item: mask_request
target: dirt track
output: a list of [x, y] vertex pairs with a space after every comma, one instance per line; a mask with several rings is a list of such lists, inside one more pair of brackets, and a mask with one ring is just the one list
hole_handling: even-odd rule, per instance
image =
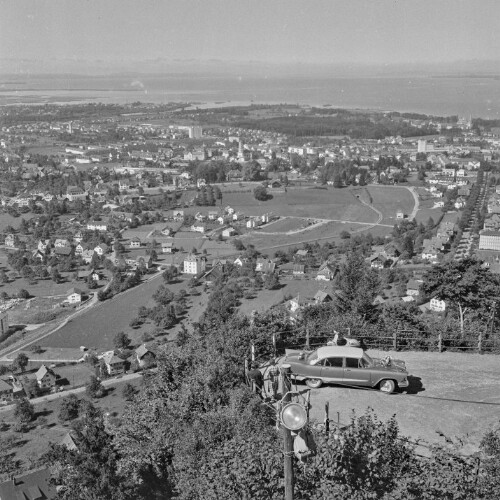
[[[330, 406], [330, 419], [336, 420], [339, 411], [341, 422], [348, 423], [353, 409], [359, 417], [369, 407], [373, 408], [380, 419], [385, 420], [395, 414], [402, 434], [410, 437], [414, 440], [423, 439], [428, 442], [446, 442], [441, 433], [450, 438], [460, 437], [466, 444], [464, 452], [473, 451], [487, 430], [500, 423], [500, 356], [488, 355], [451, 353], [399, 352], [390, 354], [394, 357], [404, 360], [411, 376], [411, 385], [408, 390], [398, 394], [388, 395], [372, 390], [354, 389], [336, 386], [325, 386], [311, 392], [311, 417], [323, 422], [325, 402], [328, 401]], [[385, 356], [388, 352], [368, 351], [371, 356]], [[299, 390], [306, 389], [305, 385], [298, 385]]]

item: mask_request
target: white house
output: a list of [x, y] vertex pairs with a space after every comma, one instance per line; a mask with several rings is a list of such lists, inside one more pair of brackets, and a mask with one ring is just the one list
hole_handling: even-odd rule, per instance
[[445, 301], [435, 298], [431, 298], [429, 306], [432, 311], [438, 312], [442, 312], [446, 310], [446, 305]]
[[82, 301], [83, 293], [80, 289], [76, 288], [71, 288], [67, 293], [67, 299], [65, 300], [71, 304], [79, 303]]
[[196, 275], [201, 272], [205, 271], [206, 265], [206, 258], [202, 257], [198, 257], [194, 255], [190, 254], [185, 258], [183, 265], [183, 272], [187, 274], [191, 274]]
[[107, 225], [105, 222], [101, 221], [89, 221], [87, 224], [87, 230], [88, 230], [95, 231], [93, 230], [102, 231], [107, 231]]
[[43, 364], [35, 374], [38, 386], [42, 389], [49, 389], [56, 385], [56, 376], [54, 372], [48, 368]]
[[222, 232], [222, 236], [226, 238], [233, 236], [235, 233], [236, 235], [236, 231], [234, 228], [230, 227], [225, 229]]

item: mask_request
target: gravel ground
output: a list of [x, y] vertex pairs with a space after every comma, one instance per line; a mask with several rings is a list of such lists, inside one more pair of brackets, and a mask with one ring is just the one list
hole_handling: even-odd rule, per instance
[[[370, 406], [381, 420], [386, 420], [395, 414], [399, 424], [401, 433], [415, 440], [422, 439], [428, 443], [447, 442], [443, 435], [450, 439], [460, 438], [464, 443], [464, 451], [474, 451], [486, 431], [500, 423], [500, 357], [493, 355], [465, 354], [460, 353], [392, 352], [390, 356], [404, 360], [411, 378], [411, 384], [407, 391], [391, 395], [387, 395], [375, 390], [354, 389], [330, 385], [311, 391], [311, 418], [323, 422], [325, 403], [329, 401], [330, 419], [336, 420], [339, 411], [340, 421], [348, 423], [353, 409], [359, 417]], [[367, 352], [373, 357], [382, 357], [388, 353], [373, 350]], [[298, 389], [303, 390], [308, 387], [299, 384]]]

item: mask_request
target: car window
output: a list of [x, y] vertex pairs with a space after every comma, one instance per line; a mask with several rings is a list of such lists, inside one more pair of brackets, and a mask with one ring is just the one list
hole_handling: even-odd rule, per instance
[[361, 361], [357, 358], [346, 358], [346, 368], [357, 368], [361, 366], [363, 366], [358, 362]]
[[314, 351], [307, 356], [307, 360], [308, 364], [314, 365], [315, 364], [321, 364], [316, 362], [318, 360], [318, 356], [317, 351]]
[[324, 366], [327, 367], [343, 367], [343, 358], [341, 357], [334, 357], [330, 358], [326, 358], [324, 362]]

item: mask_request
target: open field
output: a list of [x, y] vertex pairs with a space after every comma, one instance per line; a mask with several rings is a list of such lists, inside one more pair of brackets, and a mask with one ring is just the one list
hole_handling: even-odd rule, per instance
[[54, 347], [77, 347], [84, 345], [89, 348], [105, 349], [112, 347], [113, 338], [118, 332], [123, 331], [130, 333], [129, 321], [136, 316], [138, 308], [142, 305], [149, 306], [153, 305], [152, 295], [163, 281], [158, 278], [131, 289], [97, 305], [75, 318], [51, 335], [38, 342], [41, 346]]
[[421, 222], [425, 224], [429, 219], [431, 217], [436, 222], [441, 217], [442, 213], [442, 209], [440, 208], [434, 208], [436, 209], [428, 208], [421, 208], [417, 213], [416, 217], [416, 221], [420, 223]]
[[242, 303], [238, 310], [246, 315], [250, 315], [252, 311], [263, 312], [267, 310], [271, 307], [283, 301], [286, 296], [290, 296], [295, 297], [300, 294], [301, 299], [312, 299], [318, 290], [322, 290], [326, 291], [331, 290], [331, 283], [323, 281], [317, 281], [310, 279], [284, 279], [283, 276], [280, 280], [283, 286], [278, 290], [260, 290], [254, 299], [242, 299]]
[[377, 215], [357, 199], [349, 189], [339, 189], [289, 188], [287, 193], [274, 193], [272, 199], [263, 202], [255, 200], [252, 193], [233, 193], [225, 194], [223, 200], [223, 206], [229, 205], [237, 210], [242, 212], [246, 215], [254, 216], [269, 213], [281, 216], [290, 216], [312, 218], [339, 219], [370, 223], [376, 221]]
[[[390, 352], [391, 356], [404, 360], [412, 377], [409, 391], [398, 394], [388, 395], [372, 390], [354, 389], [337, 386], [326, 386], [312, 391], [311, 398], [312, 409], [311, 416], [320, 422], [324, 417], [324, 405], [328, 400], [331, 409], [330, 418], [336, 420], [339, 411], [341, 422], [348, 422], [353, 409], [359, 417], [369, 407], [373, 408], [378, 417], [385, 420], [395, 414], [402, 434], [409, 436], [415, 440], [421, 438], [428, 442], [444, 442], [439, 432], [451, 438], [459, 435], [468, 444], [469, 451], [473, 451], [487, 430], [499, 423], [500, 393], [500, 365], [498, 356], [488, 355], [453, 353], [405, 352]], [[368, 351], [372, 356], [385, 356], [388, 352]], [[298, 385], [300, 390], [305, 389], [306, 385]]]
[[381, 212], [383, 216], [382, 224], [394, 224], [396, 221], [396, 212], [401, 211], [408, 216], [412, 211], [414, 206], [414, 199], [410, 191], [404, 187], [373, 185], [371, 185], [366, 188], [372, 199], [373, 206]]
[[[129, 326], [131, 319], [136, 318], [139, 306], [153, 307], [157, 303], [151, 298], [155, 291], [164, 282], [160, 276], [153, 280], [131, 289], [97, 305], [89, 310], [76, 317], [57, 331], [36, 343], [44, 347], [79, 348], [82, 344], [89, 348], [101, 350], [113, 348], [113, 338], [118, 332], [123, 331], [130, 337], [134, 345], [140, 344], [143, 333], [150, 332], [156, 328], [152, 320], [147, 320], [141, 327], [133, 329]], [[203, 294], [187, 297], [187, 304], [189, 308], [186, 318], [190, 321], [197, 321], [200, 315], [205, 310], [207, 297]], [[183, 289], [187, 289], [187, 282], [191, 276], [187, 275], [177, 282], [166, 285], [174, 294]], [[172, 336], [178, 330], [179, 324], [168, 331], [168, 336]]]
[[[300, 245], [305, 242], [311, 242], [318, 241], [323, 244], [326, 241], [331, 241], [338, 240], [342, 231], [347, 231], [351, 233], [360, 232], [364, 230], [375, 235], [374, 231], [378, 226], [371, 228], [369, 224], [354, 224], [335, 222], [327, 222], [329, 223], [319, 225], [316, 227], [295, 234], [287, 235], [280, 234], [276, 235], [271, 235], [261, 234], [257, 231], [250, 233], [240, 238], [245, 244], [250, 243], [254, 245], [258, 249], [263, 251], [286, 247], [294, 245]], [[391, 228], [381, 227], [383, 234], [388, 234]]]
[[11, 226], [16, 229], [21, 223], [21, 218], [28, 220], [35, 216], [35, 214], [29, 213], [23, 214], [18, 217], [14, 217], [7, 213], [3, 212], [0, 215], [0, 233], [4, 233], [7, 226]]
[[295, 231], [300, 230], [308, 226], [306, 219], [296, 218], [292, 218], [286, 217], [270, 223], [261, 228], [261, 231], [266, 232], [275, 232], [286, 233], [290, 231]]

